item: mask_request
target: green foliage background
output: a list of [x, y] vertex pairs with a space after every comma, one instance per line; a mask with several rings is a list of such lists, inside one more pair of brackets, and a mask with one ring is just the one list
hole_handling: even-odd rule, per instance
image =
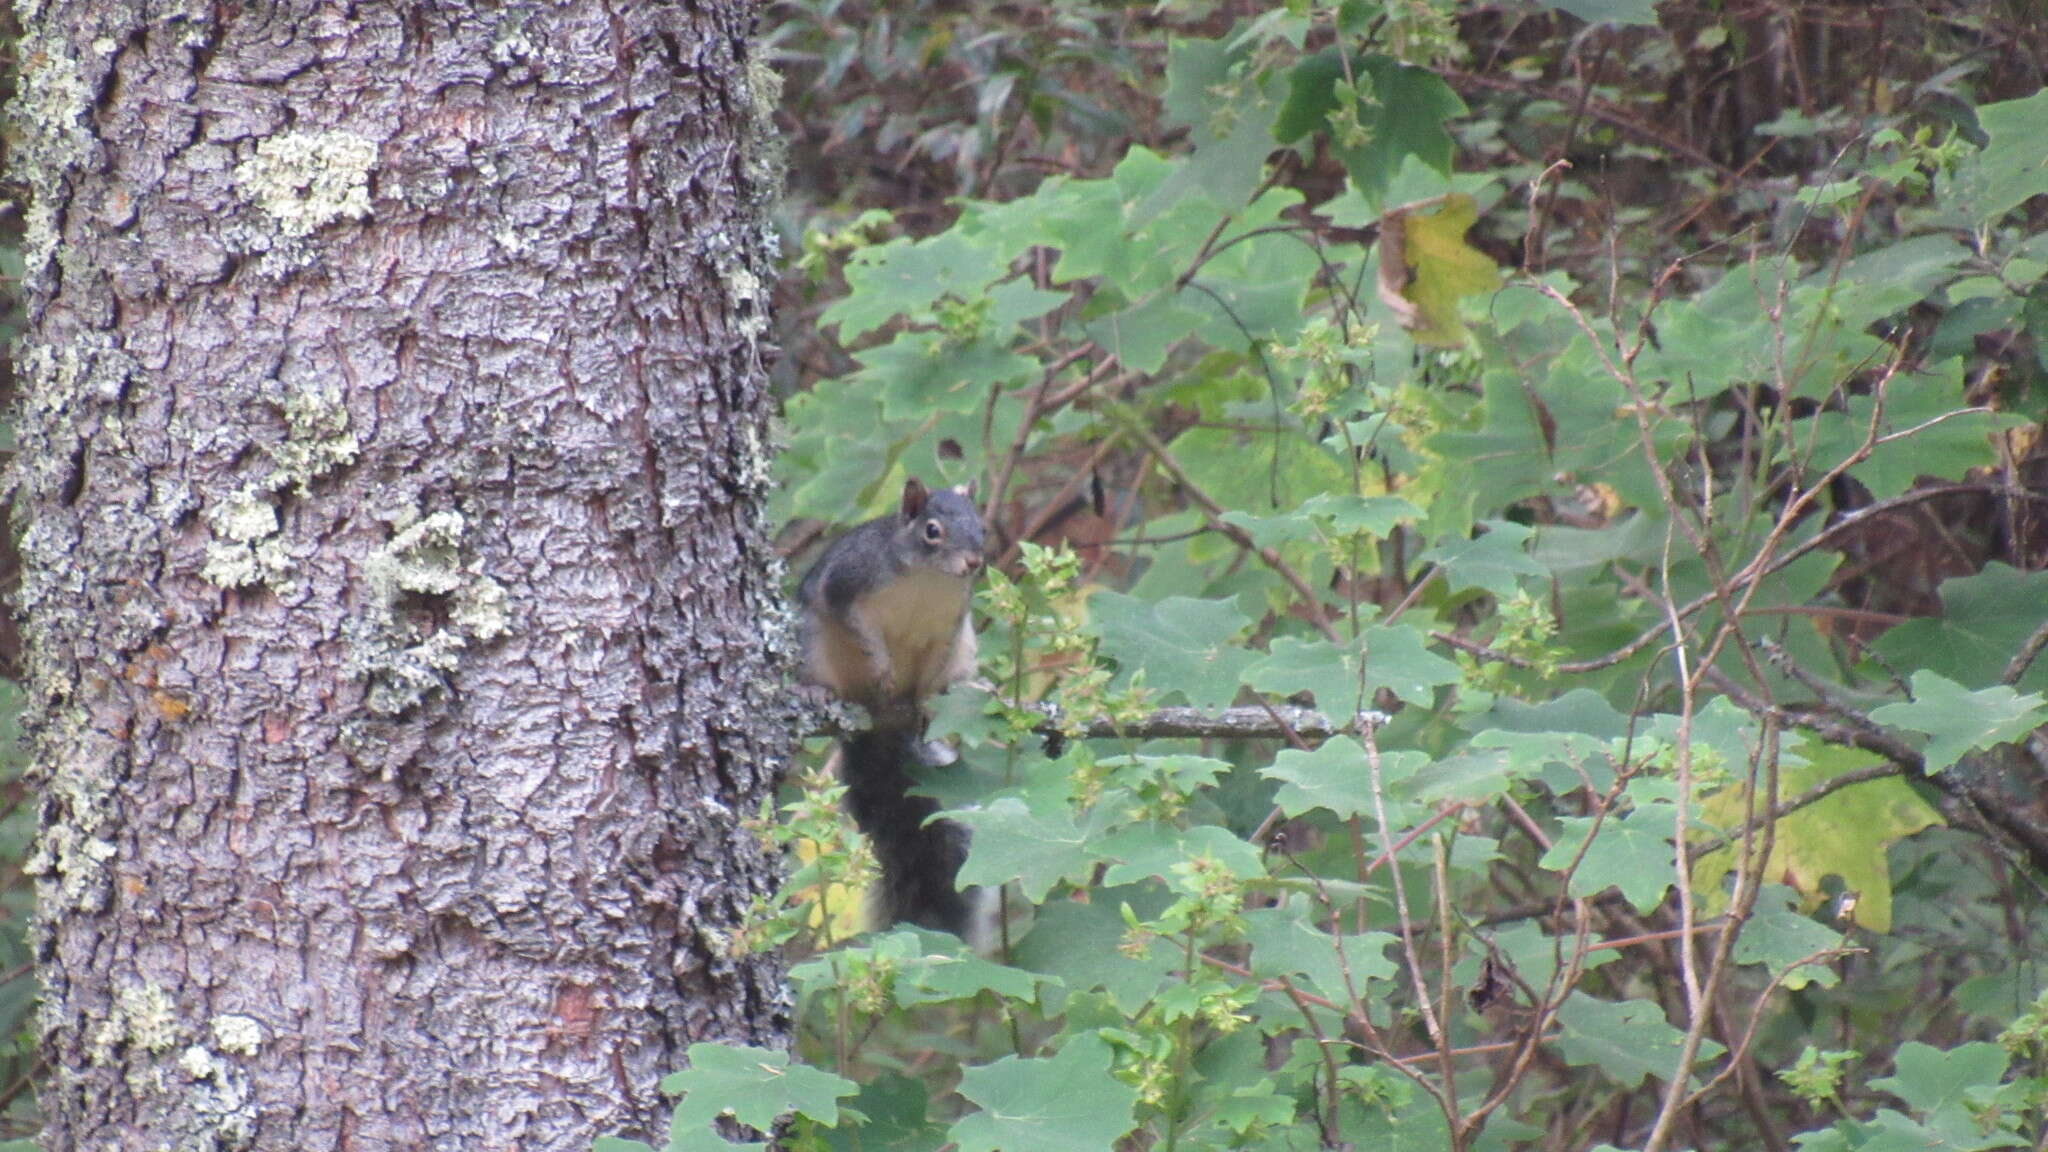
[[[808, 774], [762, 832], [793, 846], [792, 886], [741, 947], [789, 942], [804, 1008], [798, 1056], [702, 1048], [682, 1074], [673, 1149], [726, 1148], [720, 1114], [800, 1148], [2038, 1148], [2048, 1099], [2045, 720], [2042, 351], [2048, 330], [2048, 94], [2021, 86], [2043, 30], [2017, 7], [1934, 5], [1885, 21], [1851, 5], [1464, 4], [1358, 0], [1321, 5], [790, 4], [772, 37], [789, 76], [798, 272], [786, 302], [784, 512], [797, 564], [829, 528], [882, 512], [905, 476], [981, 485], [997, 564], [981, 599], [985, 687], [949, 694], [935, 722], [964, 760], [930, 785], [976, 835], [963, 880], [1009, 884], [1006, 940], [986, 959], [917, 931], [848, 937], [868, 862], [836, 813], [834, 781]], [[1150, 708], [1306, 705], [1352, 727], [1340, 734], [1207, 742], [1144, 738]], [[1048, 742], [1035, 703], [1054, 703], [1068, 739]]]

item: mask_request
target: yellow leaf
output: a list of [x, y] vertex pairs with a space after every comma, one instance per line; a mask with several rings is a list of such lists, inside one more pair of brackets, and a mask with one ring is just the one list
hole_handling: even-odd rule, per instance
[[[1890, 843], [1942, 822], [1940, 815], [1903, 778], [1889, 777], [1849, 785], [1784, 817], [1778, 824], [1772, 854], [1762, 874], [1766, 883], [1786, 883], [1800, 892], [1804, 908], [1811, 910], [1824, 899], [1823, 880], [1837, 876], [1844, 890], [1857, 894], [1850, 911], [1857, 925], [1880, 933], [1890, 930], [1892, 896], [1887, 854]], [[1781, 768], [1779, 788], [1781, 802], [1855, 768], [1878, 762], [1879, 757], [1852, 749], [1810, 743], [1799, 749], [1809, 763]], [[1693, 886], [1706, 915], [1718, 914], [1726, 905], [1725, 879], [1735, 866], [1738, 842], [1700, 857], [1693, 868]], [[1711, 822], [1736, 833], [1745, 809], [1745, 788], [1732, 787], [1702, 802], [1702, 813]]]
[[1458, 316], [1458, 302], [1463, 298], [1492, 291], [1499, 283], [1499, 270], [1490, 258], [1464, 242], [1464, 236], [1477, 219], [1476, 203], [1469, 195], [1451, 193], [1434, 212], [1396, 211], [1382, 219], [1382, 296], [1387, 296], [1385, 264], [1396, 256], [1409, 275], [1397, 292], [1409, 307], [1394, 306], [1418, 344], [1448, 347], [1462, 345], [1470, 335]]

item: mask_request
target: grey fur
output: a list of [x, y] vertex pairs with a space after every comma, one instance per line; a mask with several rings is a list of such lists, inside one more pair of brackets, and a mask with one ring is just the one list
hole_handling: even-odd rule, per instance
[[955, 884], [968, 847], [969, 830], [955, 822], [935, 818], [937, 802], [910, 793], [917, 769], [943, 766], [923, 742], [924, 701], [976, 672], [976, 644], [968, 608], [986, 534], [978, 513], [965, 494], [930, 490], [914, 479], [907, 482], [897, 512], [860, 524], [829, 546], [799, 585], [798, 598], [805, 611], [804, 643], [809, 677], [870, 712], [871, 726], [844, 739], [835, 759], [848, 786], [848, 809], [872, 846], [884, 875], [871, 907], [878, 923], [906, 922], [953, 933], [984, 950], [992, 937], [994, 893]]

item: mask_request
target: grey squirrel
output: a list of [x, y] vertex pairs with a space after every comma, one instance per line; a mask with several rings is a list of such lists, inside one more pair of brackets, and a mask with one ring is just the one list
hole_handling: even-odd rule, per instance
[[872, 727], [845, 737], [836, 753], [851, 815], [874, 849], [883, 877], [870, 899], [871, 917], [880, 924], [906, 922], [955, 934], [978, 949], [986, 949], [993, 933], [994, 892], [956, 888], [956, 876], [967, 854], [969, 831], [954, 821], [931, 819], [940, 806], [930, 798], [910, 795], [915, 767], [939, 767], [943, 747], [925, 745], [925, 700], [975, 674], [977, 645], [968, 611], [973, 585], [983, 563], [984, 526], [969, 497], [960, 491], [930, 491], [914, 477], [905, 483], [897, 511], [856, 526], [829, 546], [799, 584], [798, 598], [804, 612], [803, 640], [809, 678], [868, 710]]

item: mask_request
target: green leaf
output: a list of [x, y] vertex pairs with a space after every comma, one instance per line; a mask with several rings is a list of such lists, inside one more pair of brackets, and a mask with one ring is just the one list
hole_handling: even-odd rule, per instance
[[1263, 878], [1267, 873], [1260, 850], [1221, 826], [1199, 825], [1184, 830], [1154, 821], [1130, 826], [1101, 839], [1093, 848], [1104, 858], [1115, 862], [1103, 874], [1103, 883], [1115, 886], [1151, 878], [1172, 876], [1174, 867], [1192, 859], [1204, 856], [1225, 866], [1233, 875], [1242, 878]]
[[1149, 373], [1158, 371], [1164, 364], [1168, 353], [1177, 343], [1210, 327], [1210, 316], [1189, 302], [1183, 294], [1168, 288], [1149, 295], [1132, 306], [1084, 325], [1085, 333], [1134, 371]]
[[1922, 302], [1941, 285], [1953, 279], [1973, 254], [1950, 235], [1933, 234], [1907, 238], [1858, 255], [1838, 268], [1821, 268], [1793, 291], [1794, 308], [1817, 308], [1825, 301], [1828, 324], [1855, 332]]
[[689, 1069], [666, 1076], [661, 1082], [662, 1091], [685, 1096], [675, 1111], [677, 1128], [701, 1129], [721, 1115], [731, 1115], [741, 1123], [765, 1132], [782, 1116], [796, 1111], [828, 1127], [838, 1123], [838, 1099], [854, 1095], [859, 1088], [853, 1082], [802, 1064], [792, 1064], [789, 1053], [751, 1047], [698, 1043], [688, 1048]]
[[1172, 447], [1190, 476], [1222, 507], [1264, 513], [1295, 510], [1315, 495], [1350, 487], [1349, 471], [1337, 454], [1297, 433], [1248, 434], [1225, 428], [1193, 427], [1175, 438]]
[[1561, 775], [1568, 779], [1584, 770], [1594, 781], [1596, 788], [1605, 788], [1612, 775], [1612, 745], [1627, 738], [1631, 722], [1596, 693], [1580, 687], [1551, 700], [1532, 705], [1508, 697], [1497, 700], [1493, 708], [1470, 723], [1479, 730], [1469, 744], [1476, 749], [1498, 749], [1506, 754], [1506, 769], [1514, 777], [1546, 772], [1559, 763], [1568, 767]]
[[1286, 1125], [1294, 1120], [1296, 1105], [1292, 1096], [1276, 1092], [1273, 1079], [1267, 1078], [1252, 1083], [1233, 1086], [1228, 1093], [1212, 1101], [1211, 1121], [1241, 1138], [1253, 1128]]
[[1426, 778], [1420, 782], [1415, 799], [1424, 804], [1452, 802], [1475, 806], [1494, 802], [1506, 791], [1513, 776], [1505, 750], [1468, 747], [1432, 762]]
[[1551, 489], [1559, 466], [1547, 446], [1552, 435], [1545, 429], [1545, 410], [1516, 375], [1500, 371], [1488, 371], [1481, 377], [1481, 423], [1478, 431], [1450, 427], [1427, 438], [1427, 448], [1447, 461], [1455, 461], [1460, 482], [1472, 491], [1478, 509], [1498, 508]]
[[1499, 598], [1511, 597], [1518, 589], [1521, 576], [1544, 576], [1544, 570], [1526, 553], [1526, 543], [1534, 533], [1532, 529], [1509, 521], [1490, 520], [1481, 522], [1484, 532], [1471, 539], [1449, 541], [1423, 553], [1419, 559], [1441, 566], [1450, 590], [1458, 592], [1477, 587]]
[[985, 294], [991, 303], [988, 321], [989, 330], [999, 335], [1006, 335], [1024, 321], [1036, 318], [1070, 301], [1073, 297], [1067, 292], [1041, 289], [1027, 278], [1020, 277], [999, 284]]
[[[1572, 949], [1569, 939], [1563, 940], [1564, 948], [1560, 951], [1560, 938], [1545, 932], [1542, 926], [1533, 922], [1515, 925], [1490, 933], [1490, 939], [1519, 975], [1534, 988], [1541, 990], [1554, 978], [1561, 964], [1570, 966]], [[1603, 949], [1586, 954], [1583, 961], [1586, 970], [1595, 969], [1624, 958], [1619, 950]], [[1571, 936], [1568, 928], [1564, 936]]]
[[1133, 1114], [1138, 1093], [1109, 1074], [1111, 1053], [1106, 1043], [1091, 1035], [1075, 1038], [1050, 1059], [1027, 1059], [1014, 1056], [962, 1071], [959, 1093], [981, 1108], [952, 1125], [951, 1135], [963, 1152], [1107, 1152], [1136, 1125]]
[[858, 1123], [836, 1127], [823, 1133], [827, 1145], [834, 1152], [937, 1152], [947, 1141], [945, 1129], [927, 1118], [930, 1092], [923, 1082], [892, 1072], [880, 1072], [870, 1077], [846, 1109], [860, 1118]]
[[[1922, 1125], [1891, 1109], [1879, 1109], [1871, 1122], [1861, 1127], [1860, 1138], [1853, 1146], [1855, 1152], [1974, 1152], [1984, 1149], [2017, 1147], [2026, 1148], [2030, 1142], [2011, 1132], [1987, 1132], [1966, 1117], [1949, 1116], [1951, 1123], [1944, 1125]], [[1813, 1152], [1829, 1152], [1823, 1145]], [[1807, 1146], [1802, 1145], [1802, 1152], [1807, 1152]], [[1829, 1129], [1830, 1134], [1840, 1129]]]
[[[1282, 782], [1273, 802], [1288, 816], [1297, 816], [1318, 807], [1344, 818], [1359, 816], [1376, 819], [1370, 768], [1365, 747], [1355, 737], [1337, 736], [1324, 741], [1319, 747], [1308, 751], [1289, 749], [1279, 751], [1272, 766], [1260, 770], [1260, 776]], [[1381, 752], [1382, 781], [1388, 794], [1395, 791], [1394, 785], [1413, 778], [1428, 762], [1427, 754], [1405, 750]], [[1406, 808], [1391, 795], [1385, 795], [1390, 820], [1398, 827], [1405, 823]]]
[[[1027, 1004], [1037, 1004], [1042, 986], [1052, 979], [1045, 975], [1005, 966], [960, 950], [958, 941], [946, 934], [902, 927], [868, 941], [866, 947], [873, 956], [886, 960], [894, 972], [893, 999], [898, 1006], [909, 1007], [971, 999], [986, 991]], [[825, 983], [837, 978], [839, 953], [827, 953], [791, 968], [791, 978], [804, 983]]]
[[1773, 978], [1781, 978], [1782, 987], [1795, 991], [1811, 984], [1821, 987], [1834, 987], [1840, 974], [1830, 961], [1807, 961], [1810, 956], [1844, 945], [1843, 933], [1818, 922], [1787, 905], [1797, 894], [1774, 884], [1763, 891], [1757, 909], [1745, 925], [1733, 949], [1733, 960], [1739, 964], [1762, 964]]
[[1125, 677], [1143, 671], [1147, 686], [1165, 693], [1177, 693], [1197, 707], [1222, 707], [1236, 696], [1243, 671], [1260, 657], [1236, 639], [1250, 622], [1230, 600], [1199, 600], [1176, 596], [1155, 603], [1115, 593], [1099, 592], [1089, 599], [1091, 626], [1102, 641], [1103, 652], [1117, 660]]
[[1941, 675], [1923, 670], [1912, 674], [1913, 701], [1874, 708], [1870, 717], [1878, 722], [1923, 733], [1931, 737], [1925, 753], [1925, 770], [1932, 774], [1953, 765], [1962, 755], [1998, 744], [2017, 741], [2048, 720], [2040, 693], [2021, 694], [2003, 684], [1972, 691]]
[[1591, 896], [1615, 886], [1636, 910], [1647, 915], [1662, 899], [1675, 878], [1675, 851], [1672, 842], [1676, 827], [1676, 808], [1669, 803], [1650, 803], [1622, 815], [1610, 815], [1595, 828], [1594, 817], [1561, 819], [1562, 831], [1540, 861], [1542, 867], [1558, 872], [1566, 868], [1589, 835], [1593, 838], [1571, 882], [1571, 891], [1578, 896]]
[[1266, 156], [1279, 146], [1270, 128], [1278, 107], [1254, 71], [1244, 67], [1249, 50], [1233, 51], [1218, 40], [1172, 40], [1169, 47], [1163, 108], [1169, 123], [1188, 128], [1194, 149], [1192, 159], [1166, 181], [1135, 217], [1141, 221], [1166, 204], [1192, 193], [1211, 197], [1225, 212], [1242, 206], [1262, 180]]
[[[1998, 457], [1993, 437], [2000, 428], [2012, 425], [2018, 417], [1984, 411], [1930, 422], [1966, 407], [1961, 360], [1951, 360], [1922, 374], [1898, 379], [1886, 392], [1886, 404], [1878, 422], [1878, 435], [1889, 436], [1917, 428], [1911, 435], [1873, 447], [1868, 458], [1851, 467], [1848, 473], [1869, 489], [1875, 498], [1886, 501], [1903, 493], [1924, 476], [1960, 481], [1970, 469], [1990, 464]], [[1849, 398], [1843, 412], [1825, 412], [1814, 418], [1808, 470], [1816, 476], [1859, 451], [1869, 435], [1874, 400], [1867, 396]], [[1810, 438], [1803, 430], [1793, 433], [1803, 455]]]
[[925, 240], [900, 239], [860, 250], [849, 260], [845, 271], [849, 294], [825, 310], [820, 323], [839, 325], [841, 341], [852, 343], [899, 314], [923, 315], [938, 300], [949, 295], [970, 301], [982, 296], [989, 285], [1008, 276], [1007, 260], [998, 252], [950, 230]]
[[1895, 1095], [1925, 1117], [1953, 1108], [1959, 1110], [1966, 1104], [1968, 1089], [1996, 1087], [2004, 1078], [2010, 1055], [1996, 1043], [1968, 1043], [1943, 1051], [1917, 1041], [1908, 1041], [1897, 1049], [1894, 1076], [1870, 1080], [1870, 1086]]
[[1425, 633], [1409, 625], [1372, 625], [1362, 630], [1366, 677], [1372, 689], [1386, 688], [1402, 700], [1425, 707], [1434, 704], [1434, 688], [1460, 683], [1461, 672], [1455, 663], [1427, 650]]
[[[1666, 1022], [1661, 1006], [1653, 999], [1608, 1002], [1574, 991], [1556, 1013], [1561, 1029], [1557, 1047], [1568, 1064], [1597, 1067], [1622, 1088], [1634, 1088], [1647, 1076], [1666, 1081], [1676, 1065], [1684, 1034]], [[1725, 1049], [1711, 1040], [1702, 1040], [1699, 1051], [1701, 1061], [1711, 1061]]]
[[1306, 976], [1314, 991], [1337, 1004], [1348, 1004], [1356, 997], [1370, 997], [1366, 987], [1370, 980], [1394, 980], [1399, 968], [1385, 955], [1397, 938], [1385, 932], [1368, 932], [1340, 937], [1324, 930], [1300, 908], [1264, 908], [1245, 912], [1246, 933], [1253, 950], [1250, 965], [1253, 974], [1263, 978]]
[[1338, 84], [1348, 78], [1359, 80], [1361, 93], [1369, 90], [1372, 99], [1355, 104], [1358, 124], [1365, 134], [1365, 143], [1334, 142], [1331, 150], [1343, 164], [1357, 188], [1376, 202], [1408, 156], [1414, 156], [1440, 171], [1449, 171], [1454, 143], [1443, 124], [1466, 111], [1464, 103], [1435, 72], [1382, 55], [1352, 56], [1349, 70], [1335, 48], [1301, 60], [1288, 74], [1288, 93], [1274, 121], [1272, 136], [1280, 143], [1293, 144], [1312, 132], [1329, 135], [1331, 112], [1340, 110]]
[[[1340, 1065], [1338, 1081], [1349, 1089], [1340, 1099], [1336, 1128], [1353, 1148], [1375, 1152], [1442, 1152], [1453, 1147], [1446, 1117], [1433, 1098], [1384, 1065]], [[1308, 1152], [1329, 1147], [1319, 1140], [1290, 1145], [1287, 1152]]]
[[1281, 143], [1292, 144], [1311, 133], [1327, 129], [1327, 115], [1338, 106], [1334, 86], [1345, 74], [1341, 58], [1335, 50], [1326, 51], [1301, 59], [1288, 72], [1288, 94], [1277, 114], [1272, 129], [1273, 136]]
[[1977, 109], [1978, 121], [1990, 139], [1979, 156], [1979, 173], [1985, 189], [1977, 201], [1980, 222], [1991, 223], [2033, 196], [2048, 193], [2048, 151], [2040, 146], [2048, 137], [2048, 88], [2021, 99], [1985, 105]]
[[1028, 934], [1015, 947], [1013, 960], [1018, 965], [1060, 978], [1070, 990], [1101, 989], [1126, 1013], [1135, 1015], [1177, 968], [1182, 956], [1165, 941], [1153, 939], [1136, 956], [1123, 949], [1127, 928], [1119, 908], [1130, 905], [1140, 920], [1153, 918], [1166, 906], [1168, 895], [1155, 885], [1091, 889], [1088, 903], [1058, 899], [1039, 906]]
[[1311, 694], [1316, 706], [1332, 716], [1348, 716], [1370, 698], [1363, 677], [1362, 652], [1318, 638], [1310, 639], [1283, 637], [1271, 642], [1269, 655], [1246, 668], [1243, 683], [1255, 689], [1284, 696], [1305, 692]]
[[1326, 526], [1331, 535], [1338, 536], [1362, 533], [1381, 539], [1389, 537], [1398, 525], [1423, 519], [1423, 511], [1407, 500], [1394, 496], [1363, 496], [1346, 493], [1322, 493], [1301, 504], [1300, 511]]
[[978, 338], [964, 343], [947, 339], [935, 332], [904, 333], [888, 344], [861, 352], [855, 357], [861, 366], [852, 381], [870, 388], [882, 399], [884, 415], [892, 420], [923, 419], [934, 411], [978, 414], [987, 402], [989, 389], [1036, 378], [1041, 368], [1035, 360], [1016, 354], [994, 339]]
[[[1976, 574], [1943, 581], [1938, 591], [1943, 606], [1939, 617], [1915, 619], [1892, 628], [1873, 645], [1874, 654], [1894, 667], [1925, 669], [1967, 686], [1984, 687], [2000, 683], [2005, 667], [2029, 635], [2048, 620], [2048, 571], [2026, 572], [1994, 560]], [[2037, 660], [2017, 685], [2021, 690], [2048, 691], [2048, 659]]]
[[1566, 12], [1589, 23], [1608, 23], [1656, 26], [1658, 22], [1653, 0], [1542, 0], [1546, 5]]
[[1338, 646], [1326, 640], [1300, 640], [1294, 636], [1272, 641], [1272, 654], [1245, 669], [1245, 686], [1280, 695], [1311, 692], [1317, 706], [1334, 717], [1349, 715], [1371, 702], [1374, 691], [1387, 688], [1404, 701], [1427, 707], [1436, 702], [1436, 689], [1460, 682], [1458, 666], [1427, 649], [1427, 637], [1410, 625], [1373, 625], [1361, 631], [1359, 646]]
[[953, 811], [949, 816], [974, 830], [969, 854], [958, 875], [960, 885], [998, 886], [1015, 881], [1026, 900], [1042, 902], [1054, 884], [1066, 879], [1078, 878], [1090, 872], [1099, 859], [1068, 812], [1047, 815], [1036, 813], [1014, 796], [998, 797], [984, 808]]

